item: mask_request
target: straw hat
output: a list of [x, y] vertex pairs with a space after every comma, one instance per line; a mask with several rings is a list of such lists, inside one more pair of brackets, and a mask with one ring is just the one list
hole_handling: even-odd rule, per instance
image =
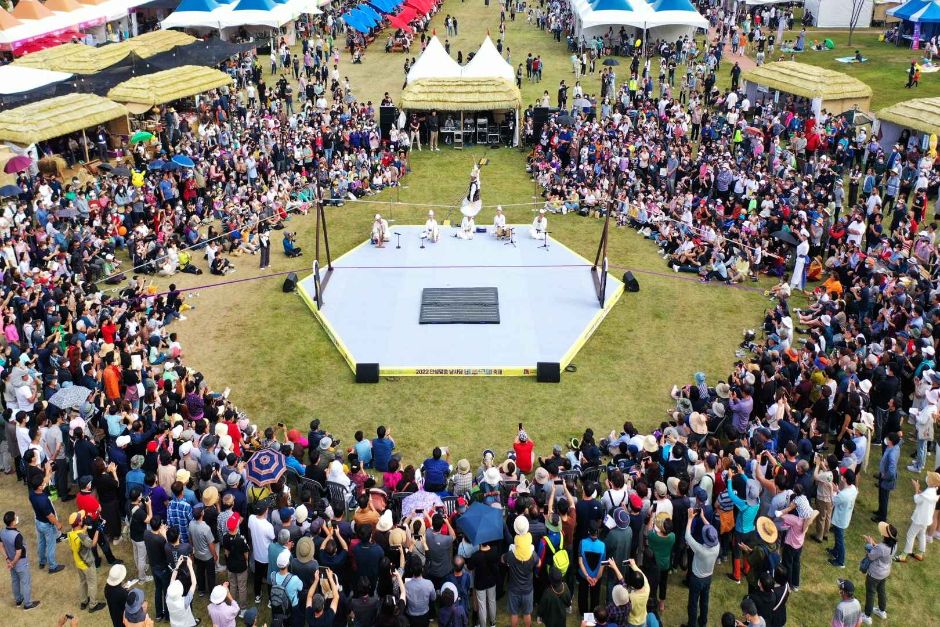
[[107, 585], [114, 586], [120, 585], [126, 577], [127, 572], [125, 566], [121, 564], [116, 564], [111, 567], [107, 580]]
[[778, 539], [778, 531], [772, 520], [770, 518], [761, 516], [757, 519], [756, 526], [759, 537], [768, 544], [773, 544]]
[[653, 453], [659, 450], [659, 446], [656, 439], [654, 435], [650, 434], [645, 437], [643, 441], [643, 449], [649, 453]]
[[705, 416], [698, 412], [693, 412], [689, 418], [689, 426], [695, 434], [701, 435], [705, 435], [708, 433], [707, 420]]
[[897, 539], [897, 529], [888, 523], [884, 521], [878, 523], [878, 530], [882, 537], [886, 538]]
[[300, 563], [308, 563], [313, 559], [314, 553], [314, 544], [312, 538], [308, 536], [304, 536], [299, 539], [296, 546], [296, 554], [297, 558]]
[[211, 507], [217, 504], [219, 499], [218, 490], [215, 486], [208, 486], [203, 492], [202, 496], [202, 500], [203, 504], [207, 507]]

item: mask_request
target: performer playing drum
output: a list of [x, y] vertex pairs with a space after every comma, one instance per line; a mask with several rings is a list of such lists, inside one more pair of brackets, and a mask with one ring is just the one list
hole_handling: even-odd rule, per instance
[[440, 235], [440, 230], [438, 224], [435, 219], [433, 210], [428, 211], [428, 218], [424, 226], [423, 236], [431, 242], [438, 242]]
[[471, 240], [474, 238], [475, 226], [474, 218], [470, 216], [464, 216], [462, 219], [460, 229], [457, 234], [458, 239]]
[[510, 231], [506, 226], [506, 219], [501, 206], [497, 206], [493, 224], [494, 226], [494, 231], [497, 238], [506, 238], [510, 236]]
[[390, 235], [388, 229], [388, 222], [379, 214], [375, 214], [374, 221], [372, 226], [371, 239], [372, 244], [379, 248], [384, 247], [384, 243], [390, 240]]
[[539, 214], [533, 221], [530, 231], [530, 236], [534, 239], [541, 239], [545, 237], [545, 234], [548, 229], [548, 225], [545, 209], [540, 209]]

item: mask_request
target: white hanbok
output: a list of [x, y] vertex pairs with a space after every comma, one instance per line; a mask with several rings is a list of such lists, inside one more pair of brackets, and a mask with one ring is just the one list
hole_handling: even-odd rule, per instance
[[474, 238], [475, 226], [475, 222], [473, 218], [468, 216], [464, 216], [461, 222], [460, 231], [456, 234], [459, 239], [469, 240]]
[[540, 215], [535, 218], [529, 232], [532, 239], [541, 239], [546, 235], [544, 235], [548, 228], [548, 220], [544, 215]]
[[423, 234], [430, 242], [438, 242], [440, 235], [440, 230], [438, 224], [434, 218], [429, 218], [425, 224]]
[[388, 227], [388, 222], [384, 218], [373, 222], [371, 238], [373, 244], [377, 244], [380, 240], [386, 242], [390, 241], [390, 235]]
[[809, 255], [810, 246], [808, 240], [803, 240], [797, 245], [796, 252], [797, 257], [789, 284], [793, 288], [802, 290], [805, 289], [806, 279], [806, 272], [810, 260]]

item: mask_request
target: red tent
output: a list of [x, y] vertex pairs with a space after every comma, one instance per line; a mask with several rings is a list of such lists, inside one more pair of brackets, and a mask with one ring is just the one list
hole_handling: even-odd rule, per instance
[[395, 19], [399, 19], [407, 23], [414, 19], [417, 15], [417, 10], [413, 7], [406, 5], [405, 4], [403, 10], [397, 15], [392, 17]]
[[403, 30], [407, 32], [413, 32], [413, 28], [409, 24], [410, 19], [403, 19], [399, 16], [390, 16], [389, 19], [389, 23], [392, 27]]

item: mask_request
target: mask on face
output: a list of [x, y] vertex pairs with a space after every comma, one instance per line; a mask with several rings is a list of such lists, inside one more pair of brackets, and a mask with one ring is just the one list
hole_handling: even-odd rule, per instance
[[884, 446], [890, 446], [889, 440], [886, 438], [884, 438], [883, 441]]

